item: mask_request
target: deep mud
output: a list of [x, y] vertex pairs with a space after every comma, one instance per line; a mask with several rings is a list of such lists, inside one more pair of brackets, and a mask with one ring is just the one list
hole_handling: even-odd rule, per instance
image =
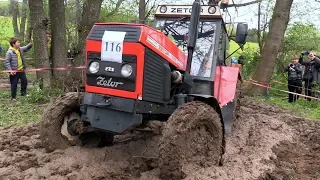
[[[269, 105], [253, 102], [247, 99], [242, 99], [241, 116], [235, 122], [233, 126], [234, 131], [232, 136], [227, 138], [226, 153], [224, 157], [223, 166], [213, 166], [200, 169], [189, 173], [185, 179], [199, 179], [264, 179], [269, 180], [284, 179], [320, 179], [320, 123], [293, 116]], [[115, 146], [103, 148], [71, 147], [65, 150], [57, 150], [48, 154], [41, 146], [39, 134], [39, 124], [35, 123], [24, 127], [16, 127], [0, 129], [0, 179], [71, 179], [144, 179], [148, 180], [159, 179], [158, 156], [158, 147], [159, 137], [144, 132], [117, 137]]]

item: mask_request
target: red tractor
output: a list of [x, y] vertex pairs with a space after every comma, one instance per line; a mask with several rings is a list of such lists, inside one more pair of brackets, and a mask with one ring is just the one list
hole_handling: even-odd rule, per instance
[[[49, 151], [66, 148], [84, 140], [86, 135], [93, 135], [99, 147], [113, 145], [115, 135], [123, 134], [144, 126], [155, 120], [165, 122], [159, 146], [159, 165], [162, 177], [166, 179], [182, 179], [184, 175], [182, 168], [184, 164], [193, 158], [200, 158], [203, 164], [210, 162], [218, 166], [225, 147], [225, 137], [231, 133], [231, 124], [239, 109], [239, 100], [241, 77], [239, 68], [226, 65], [227, 45], [230, 40], [218, 5], [200, 5], [200, 0], [196, 0], [192, 6], [178, 6], [162, 5], [158, 6], [155, 16], [153, 27], [149, 27], [143, 24], [123, 23], [98, 23], [93, 26], [86, 40], [86, 70], [85, 93], [68, 93], [57, 99], [47, 108], [42, 117], [41, 126], [41, 137], [44, 147]], [[245, 44], [248, 26], [244, 23], [238, 23], [235, 40], [241, 47]], [[198, 148], [196, 155], [188, 150]], [[214, 148], [208, 148], [207, 144], [214, 145]]]

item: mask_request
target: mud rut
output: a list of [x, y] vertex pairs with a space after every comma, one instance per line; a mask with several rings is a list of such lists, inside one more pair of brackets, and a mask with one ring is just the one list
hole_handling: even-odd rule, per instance
[[[226, 153], [223, 166], [217, 167], [209, 167], [195, 170], [187, 174], [186, 179], [266, 179], [320, 179], [320, 123], [293, 116], [279, 110], [272, 106], [254, 102], [242, 98], [241, 116], [234, 122], [234, 134], [227, 139]], [[117, 143], [112, 147], [98, 149], [85, 147], [72, 147], [62, 151], [58, 150], [47, 154], [41, 146], [38, 130], [38, 123], [22, 127], [16, 127], [0, 129], [0, 179], [71, 179], [143, 179], [150, 180], [159, 178], [158, 159], [158, 146], [159, 136], [140, 133], [117, 137]]]

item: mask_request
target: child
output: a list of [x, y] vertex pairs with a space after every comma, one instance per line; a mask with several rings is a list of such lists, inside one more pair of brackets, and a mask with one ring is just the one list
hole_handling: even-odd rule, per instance
[[[301, 94], [302, 90], [302, 66], [299, 62], [299, 58], [297, 56], [293, 56], [295, 57], [292, 57], [292, 63], [291, 63], [283, 70], [286, 72], [288, 72], [288, 88], [290, 92]], [[299, 96], [289, 93], [289, 103], [295, 102], [299, 97]]]
[[32, 45], [32, 40], [28, 45], [21, 47], [20, 46], [20, 42], [19, 40], [15, 38], [11, 38], [10, 41], [10, 47], [6, 54], [5, 63], [6, 69], [11, 71], [11, 70], [15, 71], [17, 70], [21, 72], [10, 72], [11, 95], [11, 100], [16, 100], [17, 85], [20, 78], [21, 82], [21, 96], [26, 96], [27, 84], [27, 80], [26, 73], [23, 71], [26, 69], [26, 65], [24, 59], [24, 53], [31, 49]]

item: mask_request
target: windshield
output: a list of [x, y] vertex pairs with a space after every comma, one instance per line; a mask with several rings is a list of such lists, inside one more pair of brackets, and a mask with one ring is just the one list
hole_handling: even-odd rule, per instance
[[[194, 52], [193, 57], [190, 74], [194, 76], [209, 77], [211, 76], [211, 70], [213, 59], [213, 54], [215, 39], [215, 34], [217, 25], [216, 22], [212, 22], [204, 21], [200, 20], [199, 25], [199, 32], [196, 47]], [[190, 20], [185, 18], [181, 18], [179, 19], [157, 19], [155, 23], [155, 28], [164, 33], [187, 55], [187, 43]]]

